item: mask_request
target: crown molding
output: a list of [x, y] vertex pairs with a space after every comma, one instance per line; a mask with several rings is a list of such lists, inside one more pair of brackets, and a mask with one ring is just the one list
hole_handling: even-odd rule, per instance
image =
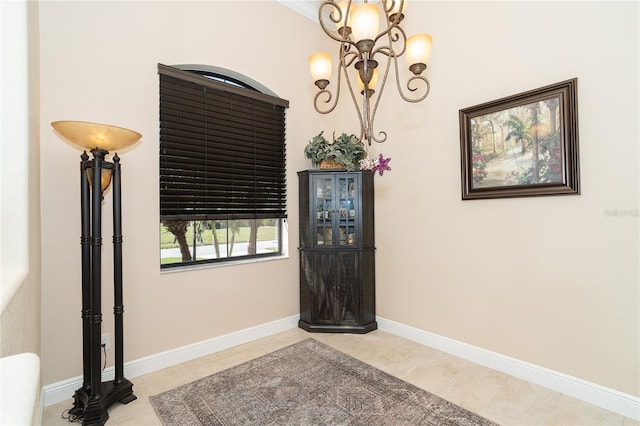
[[281, 4], [317, 23], [318, 23], [318, 13], [319, 7], [321, 2], [316, 0], [276, 0]]

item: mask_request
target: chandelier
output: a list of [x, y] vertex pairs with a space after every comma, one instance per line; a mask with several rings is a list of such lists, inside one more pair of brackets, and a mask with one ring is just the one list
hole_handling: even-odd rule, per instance
[[[404, 14], [408, 0], [382, 0], [376, 3], [365, 0], [361, 3], [356, 3], [351, 0], [345, 1], [326, 0], [321, 3], [318, 15], [320, 25], [326, 34], [339, 44], [337, 85], [335, 91], [335, 98], [328, 88], [332, 72], [332, 58], [327, 52], [320, 52], [312, 54], [309, 59], [310, 72], [319, 90], [314, 99], [314, 107], [318, 113], [327, 114], [334, 110], [338, 103], [343, 77], [350, 93], [358, 114], [361, 129], [360, 140], [366, 140], [370, 146], [372, 141], [382, 143], [388, 138], [385, 131], [374, 133], [374, 122], [378, 106], [391, 68], [393, 67], [398, 92], [405, 101], [415, 103], [423, 101], [430, 92], [430, 82], [423, 74], [431, 53], [432, 37], [427, 34], [418, 34], [408, 37], [400, 25], [404, 18]], [[398, 71], [398, 58], [405, 55], [411, 74], [406, 83], [406, 91], [402, 88]], [[384, 73], [379, 80], [380, 72]], [[353, 84], [354, 79], [358, 85]]]

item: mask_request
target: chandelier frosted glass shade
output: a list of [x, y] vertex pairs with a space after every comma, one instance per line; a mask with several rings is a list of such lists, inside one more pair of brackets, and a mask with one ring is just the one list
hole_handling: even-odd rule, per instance
[[378, 5], [367, 3], [356, 5], [352, 5], [351, 11], [348, 20], [348, 24], [351, 28], [353, 39], [357, 42], [363, 40], [373, 40], [379, 32], [380, 22], [380, 13]]
[[332, 62], [330, 54], [326, 52], [318, 52], [311, 55], [309, 59], [310, 72], [314, 81], [320, 81], [325, 80], [328, 82], [330, 80], [332, 71]]
[[[406, 59], [410, 66], [410, 68], [418, 64], [426, 65], [430, 58], [432, 45], [432, 37], [427, 34], [416, 34], [408, 37], [406, 44]], [[425, 69], [423, 67], [418, 74], [422, 72]]]
[[85, 149], [92, 150], [96, 148], [109, 152], [123, 149], [130, 146], [139, 140], [143, 136], [139, 133], [122, 127], [91, 122], [79, 121], [56, 121], [51, 123], [52, 126], [60, 135], [73, 144]]

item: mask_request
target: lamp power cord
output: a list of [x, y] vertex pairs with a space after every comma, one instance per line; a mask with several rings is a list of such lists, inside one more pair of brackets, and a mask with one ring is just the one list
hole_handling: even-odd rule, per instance
[[[66, 409], [61, 413], [61, 417], [66, 420], [72, 423], [80, 423], [83, 419], [82, 415], [77, 414], [73, 414], [70, 412], [73, 408]], [[103, 372], [106, 368], [107, 359], [106, 344], [102, 343], [101, 346], [103, 350], [104, 359], [102, 370]]]

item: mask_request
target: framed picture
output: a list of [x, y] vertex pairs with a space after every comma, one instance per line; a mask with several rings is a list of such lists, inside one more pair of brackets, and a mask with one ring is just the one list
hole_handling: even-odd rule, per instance
[[578, 122], [577, 115], [577, 78], [460, 110], [459, 114], [460, 126], [462, 178], [462, 200], [568, 194], [579, 194]]

